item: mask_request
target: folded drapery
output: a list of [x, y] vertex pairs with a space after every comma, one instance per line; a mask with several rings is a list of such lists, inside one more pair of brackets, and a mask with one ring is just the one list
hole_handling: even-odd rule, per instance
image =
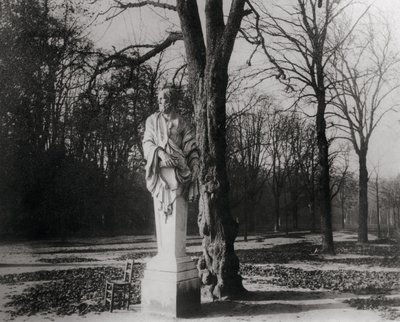
[[[146, 184], [148, 189], [159, 202], [161, 208], [166, 215], [172, 214], [172, 204], [175, 200], [175, 194], [181, 195], [185, 193], [185, 197], [190, 200], [197, 198], [199, 190], [197, 180], [192, 181], [191, 174], [194, 166], [198, 166], [199, 159], [199, 155], [195, 139], [195, 135], [193, 130], [189, 125], [181, 116], [177, 116], [177, 126], [172, 133], [166, 121], [161, 112], [156, 112], [147, 119], [145, 132], [143, 142], [144, 153], [147, 161], [146, 166]], [[176, 160], [176, 168], [165, 167], [165, 164], [159, 159], [158, 153], [161, 148], [163, 150]], [[171, 193], [174, 192], [174, 197]]]

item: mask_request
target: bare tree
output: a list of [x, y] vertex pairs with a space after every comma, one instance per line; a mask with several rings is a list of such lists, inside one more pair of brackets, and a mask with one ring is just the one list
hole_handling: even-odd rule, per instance
[[290, 116], [278, 110], [275, 110], [269, 119], [269, 131], [270, 143], [268, 147], [269, 156], [271, 165], [271, 179], [269, 181], [274, 199], [275, 216], [274, 221], [274, 231], [276, 232], [280, 230], [281, 226], [281, 198], [285, 185], [287, 177], [287, 171], [290, 169], [287, 167], [289, 160], [290, 148], [288, 132], [291, 125]]
[[[310, 211], [315, 211], [315, 179], [317, 170], [316, 163], [316, 149], [317, 149], [314, 129], [306, 120], [301, 118], [297, 112], [276, 110], [270, 115], [268, 124], [269, 134], [269, 143], [267, 147], [269, 156], [270, 179], [268, 180], [274, 200], [274, 230], [278, 232], [281, 228], [281, 210], [284, 209], [285, 219], [285, 230], [288, 234], [290, 228], [296, 229], [298, 225], [298, 217], [299, 203], [301, 198], [305, 197], [309, 206], [312, 230], [315, 230], [315, 212]], [[292, 227], [289, 227], [290, 218], [292, 221]]]
[[378, 172], [376, 173], [375, 186], [376, 205], [377, 229], [377, 237], [380, 238], [381, 238], [381, 227], [380, 210], [380, 206], [381, 208], [380, 201], [380, 197], [379, 178], [379, 174]]
[[289, 187], [293, 221], [293, 228], [296, 229], [298, 225], [298, 205], [302, 198], [305, 198], [309, 211], [311, 223], [311, 230], [315, 232], [316, 224], [316, 195], [317, 191], [316, 186], [316, 178], [318, 177], [317, 142], [314, 124], [311, 123], [309, 119], [304, 117], [303, 113], [297, 111], [293, 111], [289, 121], [288, 134], [289, 143], [291, 148], [287, 164], [288, 168], [287, 175], [287, 182]]
[[[298, 205], [299, 194], [298, 190], [299, 182], [299, 163], [296, 158], [297, 150], [301, 149], [302, 144], [300, 135], [301, 133], [301, 123], [296, 113], [292, 112], [285, 115], [283, 119], [283, 131], [278, 134], [283, 142], [282, 149], [284, 181], [283, 186], [284, 193], [283, 195], [284, 199], [285, 219], [285, 233], [289, 234], [289, 222], [290, 214], [292, 215], [293, 225], [297, 225]], [[288, 201], [288, 194], [290, 197], [290, 201]]]
[[307, 200], [307, 204], [309, 211], [311, 222], [311, 231], [314, 232], [316, 231], [316, 182], [318, 162], [317, 157], [317, 151], [315, 127], [309, 123], [305, 123], [302, 128], [302, 133], [301, 135], [303, 143], [301, 149], [297, 149], [297, 158], [299, 167], [299, 171]]
[[[331, 184], [330, 188], [331, 192], [331, 200], [333, 200], [338, 194], [342, 186], [345, 182], [348, 176], [349, 172], [349, 155], [350, 151], [348, 146], [340, 144], [334, 151], [332, 148], [329, 157], [330, 170]], [[331, 139], [334, 141], [334, 138]]]
[[395, 75], [394, 69], [398, 64], [400, 56], [393, 50], [391, 33], [386, 23], [382, 24], [383, 28], [379, 30], [370, 16], [370, 21], [355, 35], [347, 39], [336, 53], [334, 57], [334, 64], [339, 81], [335, 90], [338, 94], [334, 104], [337, 108], [333, 114], [343, 121], [336, 125], [345, 133], [352, 144], [359, 160], [359, 214], [358, 241], [364, 243], [368, 242], [368, 181], [367, 156], [370, 140], [374, 131], [384, 116], [395, 107], [388, 99], [400, 86], [397, 75]]
[[296, 103], [302, 99], [317, 105], [316, 120], [316, 133], [318, 150], [319, 172], [320, 207], [322, 216], [321, 226], [322, 230], [322, 251], [329, 253], [334, 253], [331, 217], [332, 217], [329, 168], [329, 145], [326, 134], [326, 127], [325, 112], [330, 101], [328, 89], [332, 86], [327, 77], [327, 65], [330, 59], [343, 39], [335, 43], [328, 42], [328, 35], [333, 22], [348, 6], [351, 1], [341, 2], [328, 0], [324, 1], [304, 0], [297, 0], [295, 5], [290, 10], [285, 7], [276, 5], [274, 9], [279, 10], [279, 14], [266, 10], [265, 6], [260, 2], [257, 8], [253, 7], [257, 17], [255, 21], [248, 21], [252, 27], [242, 32], [243, 37], [256, 46], [257, 51], [259, 47], [273, 65], [269, 68], [258, 73], [259, 77], [263, 74], [275, 76], [286, 86], [287, 90], [296, 93], [297, 97]]
[[341, 212], [341, 225], [343, 230], [346, 229], [346, 225], [350, 222], [350, 213], [352, 208], [356, 205], [355, 194], [357, 190], [356, 180], [352, 172], [347, 172], [343, 178], [343, 181], [341, 186], [336, 197], [339, 203]]
[[243, 210], [244, 240], [247, 241], [248, 231], [256, 226], [256, 217], [254, 214], [254, 210], [260, 199], [266, 182], [269, 177], [270, 168], [267, 165], [268, 156], [267, 149], [269, 142], [269, 137], [267, 128], [268, 122], [268, 109], [272, 106], [272, 101], [267, 97], [260, 95], [252, 95], [243, 102], [237, 101], [237, 108], [228, 116], [230, 120], [227, 130], [228, 136], [228, 160], [229, 176], [231, 187], [231, 207], [235, 209], [238, 205]]
[[205, 5], [206, 27], [206, 34], [204, 38], [196, 1], [177, 0], [177, 9], [180, 20], [185, 45], [189, 79], [193, 96], [195, 111], [197, 141], [201, 152], [200, 177], [199, 227], [200, 234], [203, 238], [203, 255], [199, 262], [199, 266], [203, 282], [210, 285], [214, 295], [218, 297], [235, 294], [244, 290], [239, 272], [239, 261], [234, 250], [234, 243], [238, 230], [238, 224], [233, 219], [229, 210], [229, 184], [226, 171], [226, 140], [225, 133], [226, 111], [226, 91], [228, 83], [228, 67], [234, 44], [244, 13], [245, 0], [233, 0], [225, 23], [222, 0], [207, 0]]
[[386, 209], [386, 213], [387, 237], [390, 238], [395, 230], [400, 228], [400, 176], [383, 181], [381, 187], [382, 199], [382, 204]]

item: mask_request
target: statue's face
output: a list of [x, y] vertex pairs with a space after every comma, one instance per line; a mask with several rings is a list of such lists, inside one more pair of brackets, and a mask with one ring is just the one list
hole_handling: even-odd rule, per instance
[[164, 90], [160, 92], [158, 98], [159, 108], [160, 112], [168, 114], [169, 113], [173, 110], [173, 107], [171, 97], [171, 91], [169, 90]]

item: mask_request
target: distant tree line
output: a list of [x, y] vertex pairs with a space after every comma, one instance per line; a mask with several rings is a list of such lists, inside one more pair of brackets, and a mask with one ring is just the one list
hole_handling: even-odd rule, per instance
[[141, 139], [144, 119], [156, 109], [156, 91], [159, 79], [159, 69], [147, 64], [131, 67], [125, 65], [98, 70], [108, 53], [95, 49], [77, 18], [87, 13], [83, 6], [74, 5], [68, 1], [1, 1], [0, 22], [0, 222], [0, 233], [4, 235], [40, 237], [117, 233], [136, 233], [149, 226], [152, 203], [143, 183]]
[[[231, 186], [230, 197], [234, 215], [241, 224], [241, 230], [247, 240], [248, 231], [272, 230], [276, 232], [281, 231], [288, 233], [300, 229], [319, 231], [320, 209], [318, 202], [318, 178], [319, 174], [316, 135], [314, 124], [301, 113], [297, 111], [280, 109], [271, 97], [253, 94], [247, 99], [235, 100], [234, 108], [228, 117], [227, 133], [228, 137], [228, 170]], [[331, 179], [331, 200], [344, 190], [343, 186], [350, 174], [347, 161], [348, 150], [337, 147], [331, 151], [330, 159]], [[334, 138], [329, 141], [333, 142]]]

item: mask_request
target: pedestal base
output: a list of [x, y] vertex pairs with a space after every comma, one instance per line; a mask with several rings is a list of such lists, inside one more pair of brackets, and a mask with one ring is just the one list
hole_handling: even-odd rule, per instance
[[142, 280], [142, 296], [141, 301], [142, 311], [148, 313], [153, 313], [171, 317], [180, 317], [189, 315], [200, 309], [200, 280], [198, 277], [198, 272], [193, 261], [188, 257], [182, 258], [178, 258], [175, 267], [171, 269], [170, 265], [164, 268], [161, 261], [155, 256], [148, 264], [144, 272], [144, 277]]

